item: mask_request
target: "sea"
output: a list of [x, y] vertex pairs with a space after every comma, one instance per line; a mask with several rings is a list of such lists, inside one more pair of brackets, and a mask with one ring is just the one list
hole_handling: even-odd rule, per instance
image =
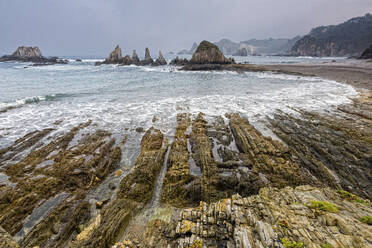
[[[11, 145], [19, 138], [35, 130], [53, 128], [51, 135], [57, 137], [80, 123], [92, 120], [91, 129], [103, 129], [111, 132], [118, 142], [126, 135], [133, 135], [136, 145], [140, 136], [136, 130], [141, 127], [145, 130], [153, 126], [159, 129], [171, 139], [176, 126], [176, 116], [180, 113], [189, 113], [194, 116], [201, 112], [205, 114], [207, 120], [228, 113], [239, 113], [259, 128], [265, 125], [265, 120], [274, 116], [278, 112], [295, 114], [298, 109], [310, 111], [327, 112], [333, 111], [341, 104], [349, 103], [357, 93], [351, 86], [337, 82], [316, 77], [306, 77], [265, 72], [249, 72], [241, 73], [225, 71], [193, 72], [182, 71], [179, 67], [169, 66], [152, 67], [148, 66], [129, 66], [107, 65], [95, 66], [95, 62], [104, 58], [83, 58], [81, 63], [74, 58], [68, 57], [69, 63], [65, 65], [32, 66], [28, 63], [12, 62], [0, 63], [0, 149]], [[261, 64], [275, 64], [318, 63], [327, 62], [335, 58], [288, 57], [268, 56], [252, 57], [235, 57], [238, 62]], [[168, 55], [166, 58], [169, 62], [176, 55]]]

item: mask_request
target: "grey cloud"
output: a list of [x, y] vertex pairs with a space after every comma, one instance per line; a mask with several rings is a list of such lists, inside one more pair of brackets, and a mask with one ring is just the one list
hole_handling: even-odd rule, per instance
[[359, 16], [372, 11], [372, 0], [233, 0], [85, 0], [0, 0], [0, 54], [10, 53], [19, 45], [38, 45], [46, 55], [106, 55], [116, 44], [120, 44], [125, 53], [130, 53], [132, 49], [137, 49], [141, 54], [146, 46], [150, 47], [152, 54], [156, 55], [158, 48], [164, 51], [177, 50], [184, 48], [189, 48], [193, 42], [205, 39], [216, 41], [222, 38], [228, 38], [237, 41], [253, 38], [270, 38], [290, 37], [306, 34], [313, 27], [321, 25], [337, 24], [355, 16]]

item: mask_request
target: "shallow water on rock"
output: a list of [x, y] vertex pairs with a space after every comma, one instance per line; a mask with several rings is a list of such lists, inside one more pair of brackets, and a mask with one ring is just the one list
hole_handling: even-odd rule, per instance
[[16, 234], [15, 233], [14, 239], [18, 241], [25, 237], [30, 230], [36, 225], [51, 211], [57, 206], [65, 199], [68, 197], [68, 193], [62, 192], [54, 197], [49, 199], [46, 201], [40, 206], [34, 209], [32, 213], [27, 217], [25, 221], [22, 229]]

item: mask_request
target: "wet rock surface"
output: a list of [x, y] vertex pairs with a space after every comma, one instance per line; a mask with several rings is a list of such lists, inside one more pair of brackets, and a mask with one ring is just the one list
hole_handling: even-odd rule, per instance
[[13, 145], [0, 150], [0, 227], [0, 244], [13, 244], [22, 247], [178, 247], [281, 247], [289, 243], [302, 244], [306, 247], [320, 247], [327, 244], [337, 247], [371, 247], [371, 227], [365, 219], [372, 216], [371, 199], [372, 188], [371, 159], [372, 149], [371, 94], [365, 91], [349, 105], [341, 106], [332, 113], [318, 113], [306, 112], [296, 109], [293, 114], [279, 112], [263, 122], [272, 132], [271, 136], [264, 136], [256, 123], [239, 114], [229, 113], [224, 116], [192, 115], [188, 113], [178, 113], [176, 127], [170, 143], [161, 130], [154, 128], [149, 129], [133, 127], [126, 129], [141, 138], [136, 159], [133, 166], [121, 167], [122, 152], [128, 139], [127, 133], [117, 142], [109, 132], [98, 129], [89, 120], [63, 133], [56, 133], [55, 129], [36, 130], [15, 141]]
[[[275, 188], [262, 188], [257, 195], [244, 198], [237, 194], [225, 199], [209, 204], [200, 201], [200, 207], [182, 210], [177, 221], [170, 226], [165, 223], [159, 227], [161, 236], [156, 236], [152, 238], [172, 247], [190, 247], [200, 243], [202, 247], [281, 247], [287, 241], [303, 245], [297, 247], [318, 247], [328, 244], [334, 247], [371, 247], [372, 227], [361, 222], [361, 216], [370, 216], [372, 212], [370, 202], [362, 203], [354, 202], [344, 198], [341, 194], [334, 190], [327, 188], [317, 188], [309, 186], [300, 186], [295, 188], [287, 187], [280, 190]], [[338, 211], [332, 212], [311, 207], [313, 202], [323, 202], [335, 207]]]
[[[108, 132], [98, 130], [76, 140], [77, 134], [92, 123], [88, 121], [75, 127], [65, 134], [44, 145], [45, 140], [39, 140], [52, 130], [46, 130], [32, 133], [19, 140], [9, 149], [2, 154], [1, 171], [10, 177], [9, 180], [15, 185], [0, 185], [1, 190], [0, 199], [0, 225], [8, 232], [17, 239], [21, 247], [32, 247], [36, 246], [47, 247], [60, 247], [77, 234], [80, 225], [84, 224], [89, 218], [90, 204], [83, 199], [89, 191], [93, 190], [119, 165], [121, 154], [120, 148], [116, 147]], [[17, 158], [12, 155], [16, 152], [26, 152], [23, 158]], [[12, 161], [11, 167], [7, 162]], [[27, 148], [32, 150], [27, 152]]]

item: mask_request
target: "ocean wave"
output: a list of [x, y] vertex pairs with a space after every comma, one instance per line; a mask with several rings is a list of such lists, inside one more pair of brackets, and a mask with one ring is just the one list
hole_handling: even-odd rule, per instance
[[55, 101], [59, 99], [67, 97], [72, 96], [72, 94], [63, 94], [59, 93], [61, 94], [54, 94], [42, 96], [36, 96], [28, 97], [10, 102], [0, 102], [0, 113], [4, 113], [12, 109], [20, 107], [29, 104], [33, 104], [45, 101]]

